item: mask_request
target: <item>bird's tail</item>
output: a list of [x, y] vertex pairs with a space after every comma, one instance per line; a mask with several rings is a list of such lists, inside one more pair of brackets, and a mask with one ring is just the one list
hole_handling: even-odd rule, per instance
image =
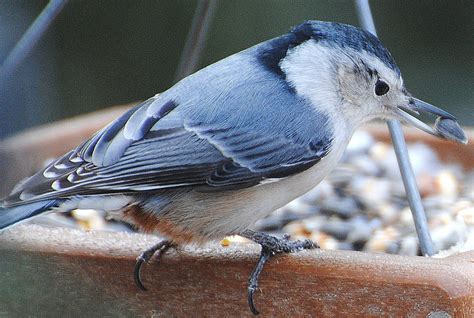
[[58, 206], [62, 202], [59, 200], [46, 200], [48, 201], [43, 201], [7, 208], [2, 208], [0, 205], [0, 231], [6, 228], [16, 224], [22, 221], [29, 219], [38, 215], [54, 207]]

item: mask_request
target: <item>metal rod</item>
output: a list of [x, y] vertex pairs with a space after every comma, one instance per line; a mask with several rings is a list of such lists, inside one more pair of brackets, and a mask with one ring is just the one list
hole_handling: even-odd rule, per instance
[[[432, 240], [430, 235], [424, 210], [413, 170], [410, 161], [402, 129], [400, 123], [396, 120], [389, 120], [388, 125], [395, 151], [402, 178], [405, 188], [408, 200], [413, 217], [420, 244], [420, 248], [423, 255], [430, 256], [434, 254], [434, 250]], [[362, 28], [377, 36], [373, 18], [368, 0], [355, 0], [356, 9]]]
[[30, 26], [17, 43], [5, 60], [0, 68], [0, 83], [8, 79], [16, 69], [29, 54], [56, 17], [64, 7], [68, 0], [51, 0], [42, 11], [40, 14]]
[[202, 0], [198, 2], [193, 19], [191, 27], [187, 36], [184, 48], [182, 52], [175, 76], [175, 82], [176, 82], [192, 73], [197, 68], [201, 54], [205, 45], [206, 40], [209, 27], [213, 18], [218, 0]]

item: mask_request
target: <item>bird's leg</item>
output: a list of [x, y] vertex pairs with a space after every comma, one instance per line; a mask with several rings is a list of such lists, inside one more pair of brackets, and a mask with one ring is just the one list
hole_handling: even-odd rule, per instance
[[148, 249], [143, 252], [137, 257], [135, 266], [134, 271], [134, 279], [136, 284], [140, 289], [145, 291], [147, 290], [141, 281], [141, 268], [144, 263], [148, 263], [155, 254], [157, 259], [160, 259], [163, 254], [171, 247], [175, 246], [170, 240], [164, 240]]
[[319, 248], [319, 246], [310, 240], [296, 241], [289, 241], [290, 236], [286, 234], [282, 239], [277, 238], [273, 236], [264, 233], [252, 231], [247, 229], [243, 232], [240, 235], [261, 245], [261, 253], [258, 261], [249, 278], [248, 287], [248, 304], [253, 314], [258, 315], [259, 313], [255, 306], [253, 298], [254, 293], [258, 286], [258, 280], [261, 272], [262, 272], [264, 265], [269, 258], [277, 254], [295, 252], [307, 249]]

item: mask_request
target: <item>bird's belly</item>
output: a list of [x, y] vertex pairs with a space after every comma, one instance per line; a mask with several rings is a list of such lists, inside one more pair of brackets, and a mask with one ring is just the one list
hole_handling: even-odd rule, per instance
[[346, 144], [334, 144], [332, 150], [328, 155], [315, 165], [302, 173], [273, 182], [241, 190], [205, 193], [192, 191], [183, 194], [169, 205], [165, 213], [157, 213], [180, 227], [193, 232], [198, 241], [204, 241], [210, 239], [218, 239], [231, 234], [238, 234], [275, 210], [281, 207], [312, 189], [334, 168], [344, 152], [347, 142], [343, 140]]

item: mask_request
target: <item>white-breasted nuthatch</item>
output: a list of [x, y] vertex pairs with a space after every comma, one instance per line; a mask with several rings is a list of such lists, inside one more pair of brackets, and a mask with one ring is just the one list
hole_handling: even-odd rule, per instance
[[[249, 303], [253, 312], [257, 313], [252, 298], [262, 266], [271, 255], [316, 247], [311, 241], [291, 241], [248, 230], [255, 222], [316, 186], [334, 167], [342, 155], [354, 131], [362, 124], [375, 118], [398, 118], [434, 135], [465, 143], [466, 139], [455, 118], [447, 112], [412, 97], [405, 88], [400, 71], [389, 52], [375, 36], [358, 28], [338, 23], [307, 21], [291, 30], [288, 34], [263, 42], [211, 65], [182, 80], [171, 88], [131, 109], [79, 146], [15, 187], [0, 211], [0, 229], [49, 211], [62, 212], [78, 208], [102, 209], [146, 232], [158, 232], [169, 239], [149, 249], [139, 257], [135, 272], [137, 284], [144, 289], [139, 278], [140, 265], [157, 252], [162, 252], [172, 244], [207, 241], [234, 234], [242, 235], [262, 245], [262, 254], [249, 282]], [[440, 117], [436, 130], [408, 113], [425, 111]]]

